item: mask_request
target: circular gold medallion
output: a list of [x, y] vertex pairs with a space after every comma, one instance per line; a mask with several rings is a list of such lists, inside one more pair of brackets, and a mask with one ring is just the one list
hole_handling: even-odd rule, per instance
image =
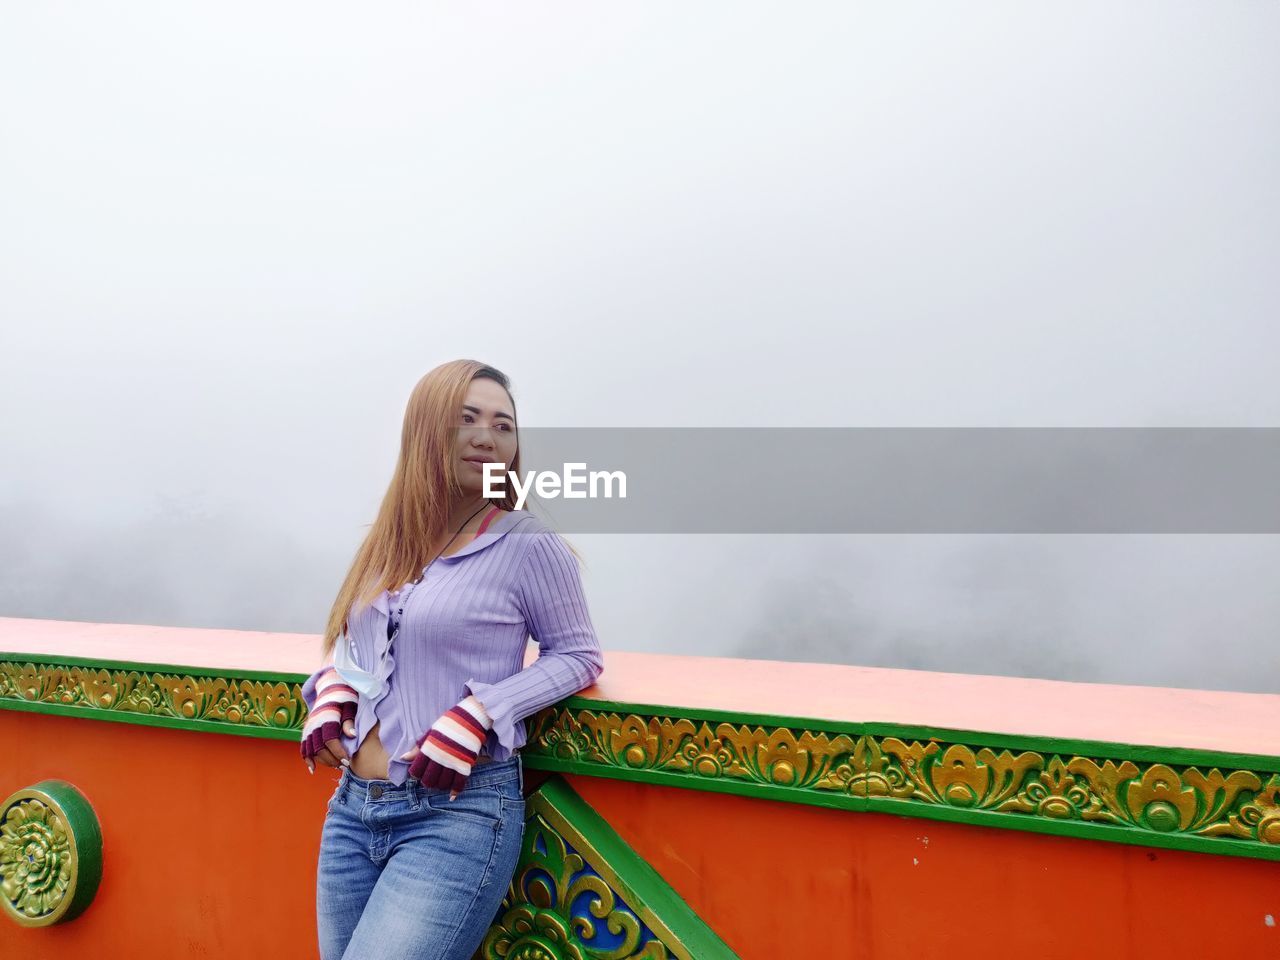
[[43, 781], [11, 793], [0, 806], [0, 899], [7, 915], [22, 926], [38, 927], [69, 921], [84, 911], [96, 893], [102, 874], [102, 834], [95, 814], [86, 797], [70, 783], [57, 779]]

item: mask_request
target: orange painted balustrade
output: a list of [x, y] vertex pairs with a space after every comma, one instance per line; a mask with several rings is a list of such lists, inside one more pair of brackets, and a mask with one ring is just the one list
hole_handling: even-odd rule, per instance
[[[532, 720], [525, 755], [527, 794], [547, 793], [544, 823], [578, 850], [671, 956], [909, 960], [988, 958], [1280, 957], [1280, 696], [609, 651], [599, 683]], [[308, 773], [298, 754], [301, 679], [320, 663], [315, 636], [0, 618], [0, 798], [50, 779], [70, 783], [87, 799], [103, 835], [101, 881], [91, 901], [75, 919], [40, 925], [0, 916], [0, 957], [39, 960], [80, 956], [315, 958], [314, 900], [317, 845], [336, 770]], [[10, 901], [42, 851], [0, 838], [0, 874]]]

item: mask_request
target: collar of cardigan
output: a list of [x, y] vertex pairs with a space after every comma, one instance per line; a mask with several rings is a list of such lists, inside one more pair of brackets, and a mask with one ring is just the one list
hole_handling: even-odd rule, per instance
[[[438, 562], [450, 563], [488, 547], [519, 526], [524, 525], [533, 530], [537, 525], [537, 518], [523, 509], [504, 514], [493, 521], [485, 532], [474, 538], [461, 549], [452, 554], [437, 558]], [[389, 591], [383, 590], [372, 602], [372, 607], [385, 616], [390, 616], [390, 606]]]

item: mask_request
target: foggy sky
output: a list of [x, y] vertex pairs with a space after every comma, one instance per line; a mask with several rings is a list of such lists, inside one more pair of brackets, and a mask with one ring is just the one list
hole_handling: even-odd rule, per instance
[[[157, 3], [8, 5], [0, 43], [0, 615], [317, 632], [390, 477], [407, 393], [427, 369], [457, 356], [484, 360], [510, 373], [523, 426], [1279, 426], [1280, 184], [1280, 7], [1267, 3], [920, 4], [905, 10], [870, 4], [308, 4], [265, 2], [189, 6]], [[1280, 547], [1273, 536], [581, 536], [569, 537], [584, 556], [593, 616], [605, 648], [818, 661], [1270, 692], [1280, 689]], [[796, 464], [795, 496], [815, 496], [805, 464]]]

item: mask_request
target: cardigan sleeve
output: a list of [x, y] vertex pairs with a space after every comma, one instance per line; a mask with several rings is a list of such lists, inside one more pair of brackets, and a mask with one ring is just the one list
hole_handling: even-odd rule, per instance
[[493, 729], [500, 744], [512, 751], [523, 744], [517, 742], [517, 722], [593, 684], [603, 671], [603, 654], [589, 614], [576, 557], [555, 531], [546, 528], [531, 537], [532, 543], [518, 573], [518, 598], [530, 633], [539, 645], [539, 656], [533, 663], [498, 683], [484, 683], [473, 678], [465, 684], [469, 692], [477, 697], [493, 721]]
[[326, 663], [310, 675], [303, 683], [301, 689], [301, 695], [307, 707], [308, 714], [312, 711], [317, 695], [316, 687], [319, 679], [327, 671], [333, 668], [334, 662], [334, 657], [331, 651]]

